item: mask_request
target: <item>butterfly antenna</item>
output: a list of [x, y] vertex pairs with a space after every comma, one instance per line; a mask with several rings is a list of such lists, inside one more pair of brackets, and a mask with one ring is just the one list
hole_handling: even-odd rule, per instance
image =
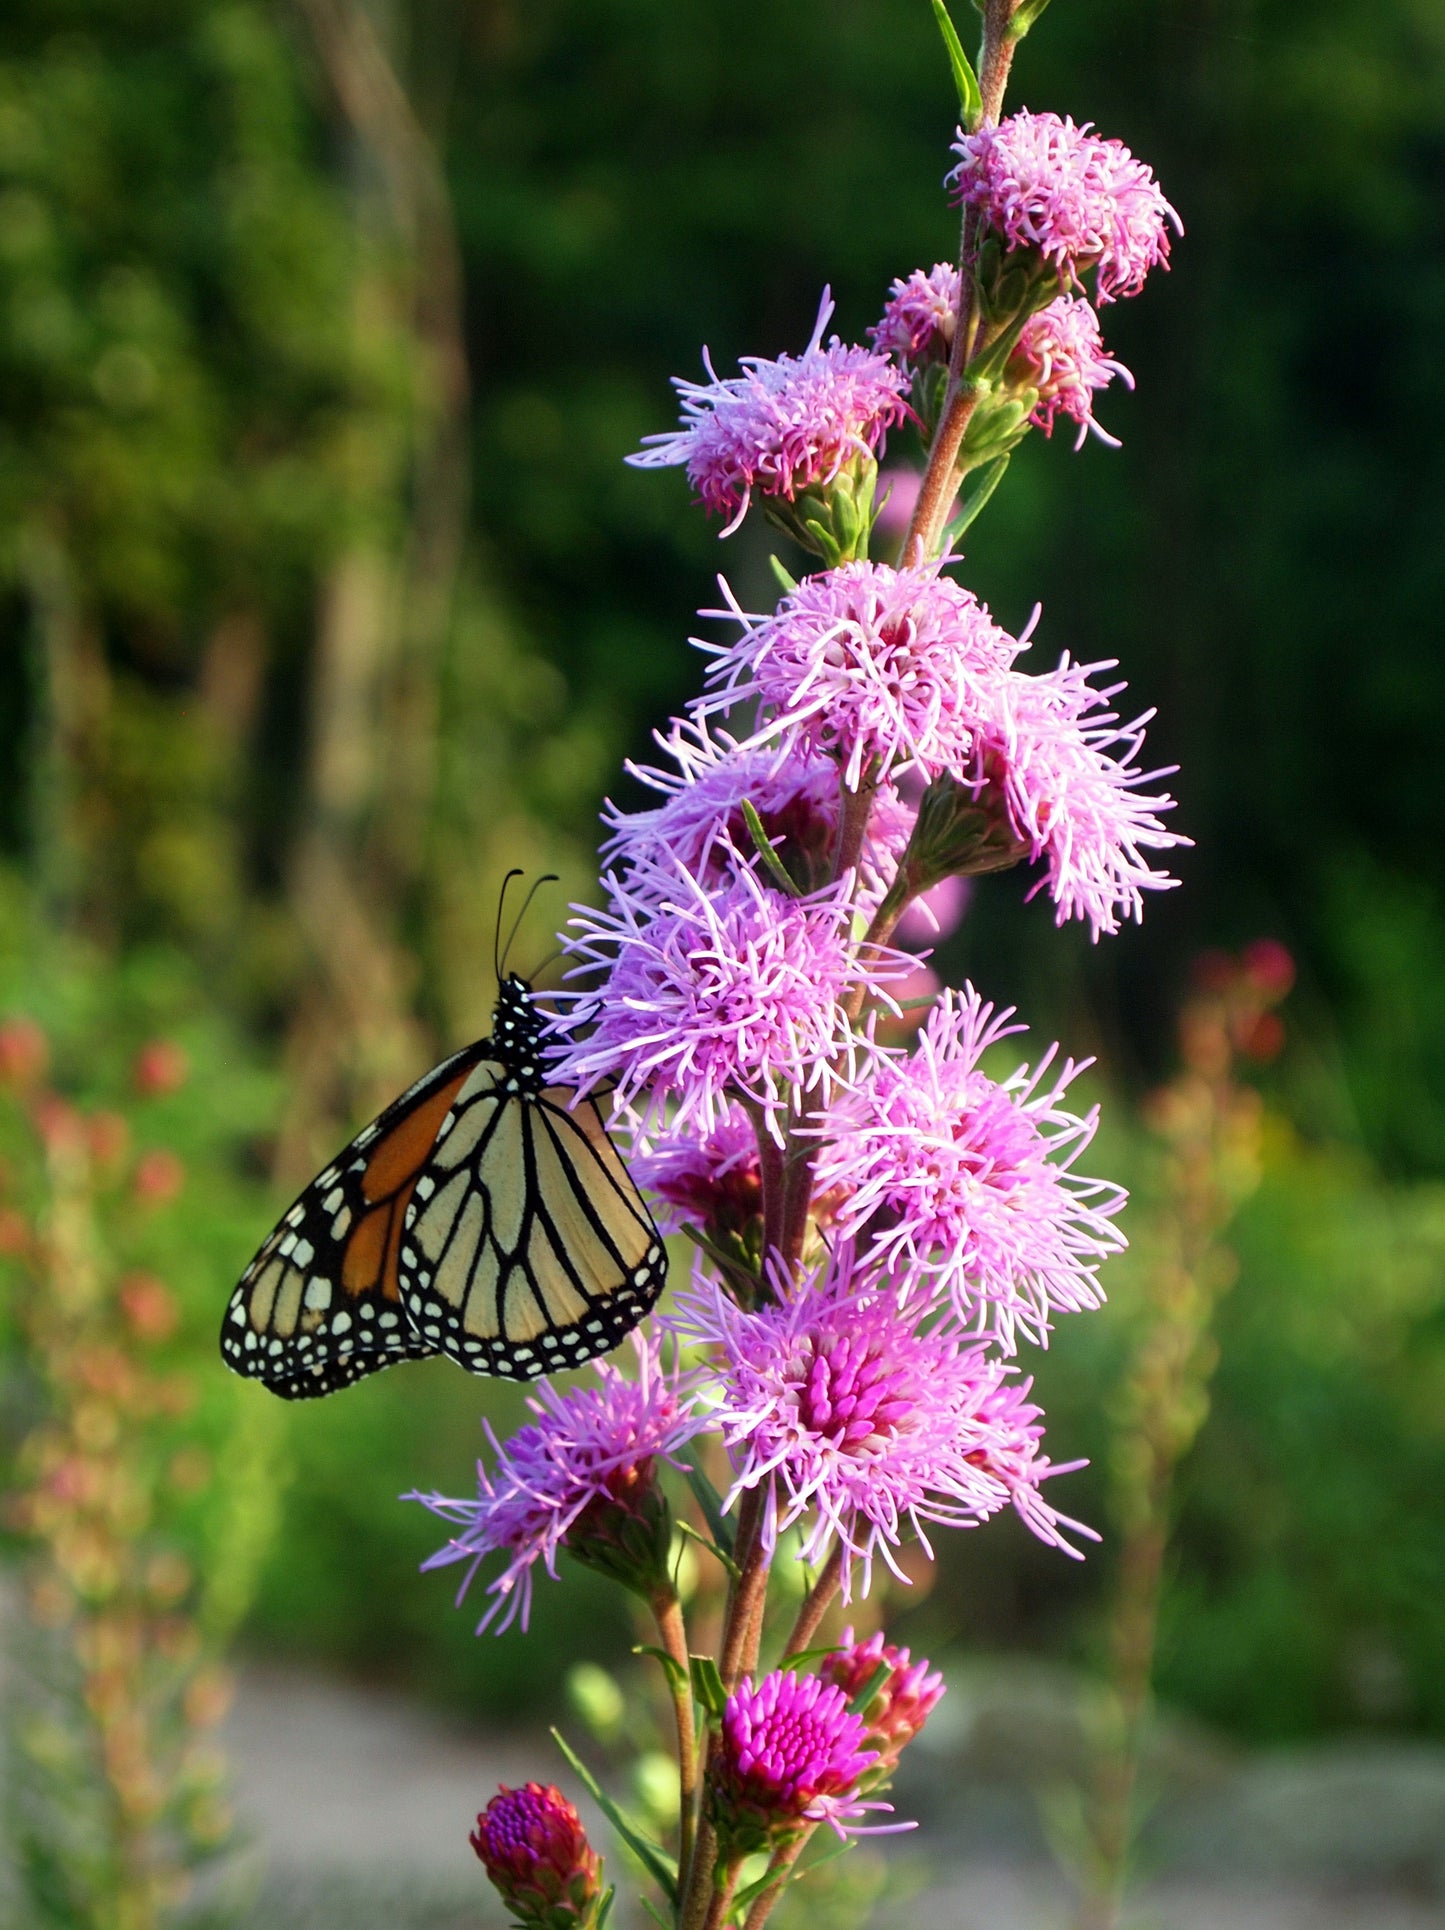
[[[538, 890], [545, 884], [560, 882], [557, 874], [544, 874], [536, 879], [529, 890], [510, 930], [506, 943], [501, 952], [501, 964], [505, 965], [518, 931]], [[499, 966], [497, 981], [501, 982], [501, 970]], [[518, 872], [510, 875], [522, 875]]]
[[502, 982], [502, 960], [501, 933], [505, 902], [511, 881], [524, 875], [521, 868], [515, 867], [508, 870], [500, 888], [494, 937], [494, 969], [499, 989]]
[[529, 975], [530, 982], [534, 983], [551, 964], [565, 955], [564, 948], [558, 947], [546, 956], [532, 971]]

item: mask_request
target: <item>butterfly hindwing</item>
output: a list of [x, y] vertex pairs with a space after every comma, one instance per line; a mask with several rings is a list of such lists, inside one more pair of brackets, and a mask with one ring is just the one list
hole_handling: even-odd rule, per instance
[[257, 1253], [228, 1302], [221, 1338], [223, 1358], [236, 1372], [258, 1379], [284, 1399], [322, 1396], [398, 1360], [425, 1357], [438, 1349], [415, 1332], [401, 1298], [397, 1266], [406, 1208], [418, 1176], [435, 1145], [439, 1128], [487, 1045], [485, 1041], [460, 1051], [427, 1074], [362, 1131], [298, 1198]]
[[398, 1270], [404, 1306], [420, 1338], [473, 1372], [524, 1380], [577, 1365], [616, 1346], [653, 1306], [666, 1276], [666, 1255], [659, 1233], [608, 1136], [595, 1104], [564, 1087], [545, 1087], [534, 1055], [536, 1017], [517, 1001], [526, 994], [519, 981], [509, 1010], [504, 992], [490, 1056], [476, 1065], [459, 1091], [408, 1202]]

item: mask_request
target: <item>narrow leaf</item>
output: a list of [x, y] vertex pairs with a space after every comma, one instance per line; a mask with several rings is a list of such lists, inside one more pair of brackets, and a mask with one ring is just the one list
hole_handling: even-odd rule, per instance
[[838, 1653], [839, 1645], [834, 1644], [826, 1646], [811, 1648], [786, 1657], [779, 1665], [780, 1670], [788, 1672], [797, 1672], [813, 1661]]
[[848, 1705], [848, 1713], [856, 1715], [862, 1715], [869, 1703], [884, 1683], [893, 1674], [893, 1665], [886, 1661], [882, 1661]]
[[690, 1658], [694, 1693], [699, 1704], [714, 1719], [721, 1720], [726, 1707], [727, 1695], [716, 1663], [711, 1657], [694, 1655]]
[[1049, 0], [1023, 0], [1008, 23], [1008, 34], [1011, 39], [1019, 41], [1029, 32], [1049, 4]]
[[945, 547], [950, 548], [965, 533], [984, 508], [1000, 482], [1010, 460], [1010, 454], [1006, 453], [995, 458], [981, 469], [972, 488], [965, 497], [958, 514], [946, 531]]
[[668, 1901], [676, 1904], [677, 1870], [662, 1847], [651, 1840], [603, 1790], [580, 1757], [573, 1751], [556, 1727], [549, 1732], [566, 1759], [623, 1841], [634, 1853], [663, 1891]]
[[681, 1686], [688, 1678], [681, 1664], [672, 1656], [658, 1646], [642, 1644], [634, 1646], [632, 1653], [653, 1657], [662, 1665], [669, 1678], [674, 1684]]
[[644, 1897], [640, 1899], [644, 1909], [652, 1920], [660, 1926], [662, 1930], [675, 1930], [672, 1921], [664, 1916], [649, 1899]]
[[797, 885], [788, 872], [768, 838], [760, 817], [749, 799], [743, 798], [741, 807], [743, 818], [754, 845], [774, 881], [788, 896], [797, 897], [802, 895]]
[[718, 1561], [734, 1580], [739, 1576], [740, 1570], [730, 1555], [720, 1548], [706, 1535], [701, 1534], [685, 1521], [678, 1521], [675, 1525], [680, 1535], [695, 1541]]
[[734, 1910], [744, 1909], [766, 1890], [777, 1879], [778, 1869], [776, 1863], [770, 1863], [757, 1879], [738, 1890], [734, 1895], [733, 1904]]
[[[611, 1912], [616, 1893], [614, 1885], [607, 1890], [602, 1899], [596, 1920], [595, 1930], [604, 1930]], [[671, 1930], [659, 1915], [658, 1921], [664, 1922], [664, 1930]], [[645, 1907], [652, 1907], [647, 1904], [644, 1898]]]
[[797, 588], [797, 580], [793, 578], [776, 555], [770, 554], [769, 562], [774, 576], [785, 594], [790, 593]]
[[934, 13], [946, 48], [959, 98], [961, 122], [966, 132], [972, 132], [982, 119], [982, 102], [979, 84], [943, 0], [932, 0]]
[[695, 1466], [685, 1470], [687, 1482], [700, 1508], [715, 1544], [731, 1558], [734, 1550], [734, 1538], [731, 1524], [724, 1515], [721, 1497], [701, 1467]]

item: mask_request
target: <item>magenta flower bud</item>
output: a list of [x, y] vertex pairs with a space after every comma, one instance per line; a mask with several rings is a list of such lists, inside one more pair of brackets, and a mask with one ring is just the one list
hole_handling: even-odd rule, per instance
[[931, 363], [947, 362], [951, 350], [962, 282], [957, 266], [941, 262], [928, 271], [916, 269], [905, 278], [895, 279], [880, 321], [866, 331], [878, 351], [892, 354], [902, 366], [912, 371]]
[[878, 1751], [866, 1747], [867, 1735], [863, 1718], [849, 1713], [844, 1691], [815, 1677], [778, 1670], [756, 1683], [746, 1677], [728, 1699], [722, 1721], [720, 1759], [708, 1795], [724, 1862], [788, 1842], [811, 1824], [826, 1821], [842, 1836], [844, 1822], [862, 1812], [856, 1798], [860, 1779], [878, 1759]]
[[518, 1923], [530, 1930], [591, 1930], [600, 1919], [602, 1863], [589, 1844], [577, 1810], [555, 1787], [531, 1782], [515, 1790], [503, 1785], [478, 1819], [470, 1840], [489, 1877]]
[[850, 1706], [886, 1664], [888, 1673], [880, 1677], [862, 1713], [870, 1743], [880, 1751], [879, 1768], [891, 1770], [905, 1746], [919, 1733], [945, 1691], [942, 1676], [922, 1660], [912, 1663], [909, 1650], [886, 1643], [881, 1631], [865, 1642], [855, 1641], [851, 1626], [843, 1630], [840, 1649], [822, 1661], [820, 1677], [840, 1689]]

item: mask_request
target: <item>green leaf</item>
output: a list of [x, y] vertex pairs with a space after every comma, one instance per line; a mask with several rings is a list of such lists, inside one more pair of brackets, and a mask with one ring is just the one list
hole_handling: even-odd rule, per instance
[[[614, 1885], [607, 1890], [602, 1899], [595, 1920], [595, 1930], [604, 1930], [612, 1908], [616, 1893]], [[670, 1926], [665, 1926], [665, 1930], [670, 1930]], [[664, 1920], [659, 1917], [660, 1922]]]
[[661, 1888], [670, 1903], [676, 1904], [677, 1884], [676, 1867], [661, 1846], [650, 1839], [603, 1790], [583, 1761], [571, 1748], [559, 1731], [554, 1727], [549, 1731], [560, 1750], [624, 1843], [631, 1849]]
[[681, 1536], [695, 1541], [712, 1555], [725, 1569], [732, 1579], [736, 1579], [740, 1573], [738, 1566], [729, 1554], [720, 1548], [706, 1535], [701, 1534], [685, 1521], [677, 1521], [674, 1525]]
[[698, 1703], [711, 1718], [720, 1720], [726, 1707], [727, 1695], [716, 1663], [711, 1657], [694, 1655], [690, 1659], [694, 1693]]
[[671, 1919], [665, 1918], [662, 1914], [650, 1900], [644, 1897], [640, 1899], [642, 1906], [652, 1920], [660, 1926], [662, 1930], [675, 1930]]
[[736, 1892], [733, 1899], [733, 1907], [735, 1911], [744, 1909], [766, 1890], [777, 1879], [778, 1871], [776, 1863], [770, 1863], [759, 1877]]
[[797, 587], [797, 580], [792, 577], [776, 555], [769, 554], [769, 563], [774, 576], [785, 594], [792, 593]]
[[709, 1530], [718, 1548], [725, 1551], [730, 1561], [734, 1551], [734, 1538], [731, 1524], [724, 1515], [721, 1497], [702, 1468], [696, 1466], [684, 1470], [688, 1484], [699, 1505]]
[[750, 800], [743, 798], [741, 807], [743, 818], [753, 843], [775, 883], [789, 896], [798, 897], [802, 895], [797, 885], [791, 877], [768, 838], [758, 813]]
[[1016, 41], [1022, 40], [1032, 28], [1049, 4], [1049, 0], [1022, 0], [1009, 22], [1007, 30], [1010, 38]]
[[1010, 460], [1010, 453], [1004, 453], [985, 465], [978, 473], [973, 487], [965, 497], [958, 513], [946, 531], [945, 546], [950, 549], [982, 511], [1001, 480]]
[[632, 1653], [639, 1655], [650, 1656], [658, 1660], [673, 1683], [680, 1686], [688, 1679], [686, 1672], [675, 1658], [658, 1646], [643, 1644], [634, 1646]]
[[833, 1644], [827, 1646], [808, 1649], [786, 1657], [779, 1665], [780, 1671], [797, 1672], [811, 1662], [839, 1652], [839, 1645]]
[[982, 102], [979, 84], [943, 0], [932, 0], [933, 9], [948, 55], [960, 103], [960, 118], [965, 131], [972, 132], [982, 119]]
[[878, 1666], [848, 1705], [848, 1713], [861, 1716], [881, 1686], [893, 1674], [893, 1665], [885, 1660], [880, 1662]]

